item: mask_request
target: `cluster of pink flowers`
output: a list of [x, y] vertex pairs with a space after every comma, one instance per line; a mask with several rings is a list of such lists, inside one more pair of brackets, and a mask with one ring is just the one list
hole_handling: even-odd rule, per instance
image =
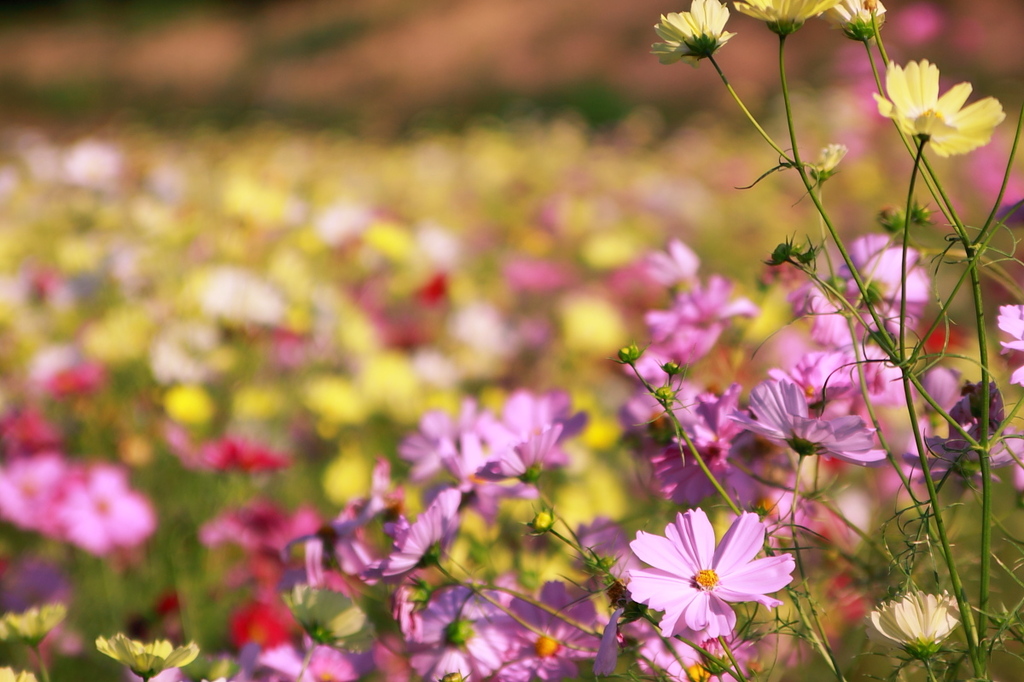
[[0, 517], [22, 528], [39, 532], [56, 539], [69, 542], [101, 557], [116, 550], [135, 547], [145, 541], [156, 529], [156, 516], [147, 498], [129, 487], [127, 472], [122, 467], [106, 464], [79, 465], [54, 452], [44, 452], [12, 459], [0, 468]]

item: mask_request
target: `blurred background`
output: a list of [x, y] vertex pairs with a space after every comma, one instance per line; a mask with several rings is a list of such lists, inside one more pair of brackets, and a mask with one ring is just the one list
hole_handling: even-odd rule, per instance
[[[713, 69], [659, 68], [648, 50], [659, 14], [687, 9], [676, 0], [184, 0], [10, 0], [0, 3], [0, 112], [9, 120], [92, 126], [114, 115], [163, 124], [191, 123], [197, 120], [233, 124], [267, 116], [312, 126], [341, 126], [360, 133], [388, 135], [417, 128], [460, 126], [480, 115], [513, 117], [571, 110], [591, 124], [603, 125], [624, 119], [639, 105], [673, 124], [721, 103], [726, 94], [715, 82]], [[1024, 33], [1024, 4], [1015, 0], [890, 1], [888, 43], [895, 59], [926, 58], [938, 63], [945, 77], [972, 80], [977, 92], [1002, 96], [1020, 91], [1024, 66], [1018, 38]], [[774, 91], [774, 36], [752, 19], [734, 14], [729, 28], [741, 36], [720, 53], [723, 67], [745, 97], [757, 106], [759, 97]], [[814, 21], [793, 41], [792, 66], [812, 84], [855, 78], [864, 52], [859, 45], [842, 40], [822, 22]]]
[[[659, 14], [688, 9], [689, 0], [10, 0], [0, 3], [0, 463], [61, 461], [81, 478], [101, 465], [115, 467], [152, 506], [155, 527], [114, 547], [94, 548], [5, 514], [0, 496], [0, 611], [25, 608], [21, 596], [69, 602], [68, 627], [51, 641], [57, 679], [113, 679], [117, 667], [91, 649], [94, 637], [124, 631], [140, 638], [195, 639], [209, 655], [296, 640], [297, 630], [278, 593], [284, 576], [301, 569], [301, 554], [281, 555], [289, 540], [312, 532], [367, 492], [378, 456], [391, 462], [396, 483], [405, 484], [410, 465], [396, 450], [430, 408], [457, 414], [466, 396], [497, 413], [512, 390], [565, 390], [589, 419], [567, 470], [551, 483], [558, 512], [575, 526], [601, 515], [624, 520], [627, 533], [668, 514], [668, 503], [655, 497], [622, 409], [638, 387], [609, 359], [622, 345], [651, 338], [643, 314], [671, 306], [669, 289], [644, 263], [676, 238], [699, 254], [701, 280], [722, 272], [762, 311], [755, 319], [736, 323], [687, 379], [718, 392], [735, 381], [749, 389], [772, 368], [790, 366], [801, 328], [787, 295], [797, 281], [761, 265], [780, 240], [814, 238], [819, 221], [793, 173], [768, 174], [779, 159], [740, 115], [710, 64], [661, 66], [649, 52]], [[811, 158], [828, 142], [847, 145], [850, 153], [823, 191], [831, 211], [851, 238], [893, 226], [892, 206], [905, 203], [911, 160], [870, 96], [876, 87], [862, 45], [814, 19], [786, 44], [802, 144]], [[1024, 3], [1019, 0], [889, 0], [883, 36], [894, 60], [928, 59], [939, 65], [946, 86], [969, 79], [976, 99], [995, 95], [1008, 113], [989, 146], [953, 160], [932, 159], [970, 225], [985, 218], [999, 192], [1024, 88]], [[719, 63], [770, 134], [786, 140], [776, 67], [777, 39], [762, 23], [734, 12]], [[555, 551], [518, 544], [533, 511], [526, 502], [503, 513], [500, 525], [467, 530], [458, 550], [496, 576], [514, 570], [537, 585], [570, 571]], [[885, 595], [886, 581], [853, 567], [824, 564], [822, 594], [842, 605], [831, 632], [850, 661], [864, 650], [863, 632], [849, 628]], [[932, 273], [945, 258], [947, 226], [921, 226], [915, 246]], [[1024, 301], [1019, 269], [985, 282], [988, 306]], [[953, 354], [973, 354], [971, 337], [954, 326], [929, 338]], [[206, 454], [240, 450], [239, 438], [250, 444], [250, 467], [208, 464]], [[1017, 158], [1003, 207], [1024, 198], [1024, 163]], [[992, 245], [1012, 255], [1020, 236], [1016, 217]], [[26, 652], [0, 644], [0, 660], [30, 666]], [[417, 483], [408, 487], [407, 513], [422, 509]], [[259, 470], [268, 453], [289, 455], [285, 463]], [[963, 293], [951, 308], [954, 318], [971, 311]], [[871, 513], [879, 525], [893, 515], [885, 503]], [[1008, 475], [999, 500], [1017, 503]], [[1012, 660], [1001, 679], [1023, 679]]]

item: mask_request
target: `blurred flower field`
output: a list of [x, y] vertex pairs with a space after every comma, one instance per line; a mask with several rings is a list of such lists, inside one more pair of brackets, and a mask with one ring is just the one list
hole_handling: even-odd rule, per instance
[[[103, 129], [73, 140], [26, 128], [0, 132], [0, 613], [63, 602], [68, 615], [37, 649], [54, 680], [118, 679], [123, 668], [93, 645], [100, 636], [198, 644], [198, 659], [155, 680], [441, 679], [445, 662], [424, 661], [434, 650], [473, 651], [474, 681], [516, 661], [535, 661], [506, 679], [589, 678], [630, 570], [640, 565], [625, 544], [640, 530], [656, 533], [711, 492], [663, 451], [673, 436], [654, 399], [619, 360], [631, 343], [686, 365], [673, 396], [702, 408], [680, 418], [695, 437], [741, 442], [752, 469], [781, 455], [757, 414], [722, 425], [708, 414], [737, 412], [764, 377], [794, 381], [810, 401], [816, 385], [798, 362], [823, 348], [797, 269], [766, 265], [778, 243], [820, 240], [824, 228], [793, 172], [766, 173], [780, 162], [753, 132], [704, 113], [670, 131], [649, 111], [639, 110], [614, 128], [592, 131], [571, 117], [480, 122], [458, 132], [425, 131], [387, 142], [263, 123], [229, 130]], [[832, 480], [827, 502], [808, 499], [802, 523], [839, 549], [807, 554], [825, 632], [850, 666], [849, 680], [880, 674], [881, 645], [866, 640], [864, 622], [878, 602], [899, 596], [886, 587], [888, 564], [872, 559], [880, 542], [895, 554], [907, 520], [894, 518], [899, 481], [891, 471], [859, 468], [837, 447], [813, 477]], [[850, 149], [821, 192], [868, 263], [882, 256], [907, 190], [890, 179], [910, 173], [914, 157], [884, 141], [893, 128], [880, 114], [866, 81], [814, 91], [795, 89], [808, 150], [840, 142]], [[963, 214], [984, 215], [998, 194], [1013, 130], [1004, 124], [991, 144], [957, 161], [935, 160]], [[313, 647], [298, 619], [304, 583], [318, 583], [358, 603], [375, 635], [357, 644], [349, 631], [335, 648]], [[642, 620], [620, 627], [620, 675], [632, 679], [707, 680], [715, 671], [707, 662], [677, 659]], [[809, 681], [826, 669], [803, 640], [776, 632], [735, 647], [754, 679], [784, 679], [787, 666]], [[448, 628], [439, 641], [409, 623], [447, 608], [486, 611], [494, 600], [517, 622], [487, 640], [499, 653], [466, 648], [488, 630]], [[920, 310], [932, 315], [952, 283], [942, 272], [947, 230], [936, 224], [917, 235]], [[723, 475], [774, 533], [782, 523], [778, 490], [746, 470]], [[1022, 275], [1010, 261], [984, 284], [988, 307], [1020, 303]], [[437, 521], [443, 569], [426, 567], [404, 534]], [[957, 355], [976, 353], [969, 333], [954, 325], [935, 330], [926, 342]], [[0, 663], [38, 670], [36, 654], [13, 640], [0, 643]], [[788, 619], [786, 605], [741, 617], [752, 630]], [[670, 358], [676, 326], [700, 329], [700, 341]], [[448, 586], [451, 576], [508, 591], [507, 599]], [[1024, 198], [1024, 163], [1011, 171], [1004, 206]], [[532, 595], [584, 626], [572, 628], [512, 594]], [[994, 242], [1012, 256], [1020, 225], [1011, 219]], [[1003, 476], [996, 494], [1012, 508], [1018, 496], [1014, 474]], [[735, 516], [720, 507], [708, 515], [720, 540]], [[1004, 386], [1014, 366], [992, 352], [992, 369]], [[909, 431], [893, 417], [891, 438], [904, 453]], [[885, 420], [900, 401], [873, 394]], [[786, 123], [780, 112], [765, 125], [780, 136]], [[659, 367], [637, 364], [638, 373], [653, 383]], [[1023, 530], [1017, 510], [1004, 521], [1012, 533]], [[590, 554], [546, 532], [560, 529]], [[953, 525], [969, 539], [970, 513]], [[1009, 656], [993, 669], [1021, 671]]]

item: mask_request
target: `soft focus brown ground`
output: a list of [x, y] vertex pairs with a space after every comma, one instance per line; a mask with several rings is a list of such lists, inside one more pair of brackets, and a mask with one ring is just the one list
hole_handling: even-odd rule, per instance
[[[680, 0], [292, 0], [248, 11], [194, 13], [142, 29], [88, 21], [58, 24], [38, 19], [0, 28], [0, 81], [23, 92], [52, 92], [71, 87], [95, 88], [94, 100], [115, 92], [120, 104], [144, 100], [155, 106], [201, 105], [216, 101], [257, 108], [346, 111], [359, 121], [383, 129], [399, 126], [425, 109], [471, 103], [485, 96], [534, 98], [566, 88], [598, 84], [630, 104], [652, 103], [676, 112], [724, 98], [710, 65], [694, 70], [682, 65], [661, 68], [647, 50], [655, 37], [652, 28], [660, 13], [684, 9]], [[934, 41], [905, 50], [906, 58], [928, 57], [961, 78], [981, 70], [1007, 83], [1019, 83], [1024, 66], [1020, 37], [1024, 32], [1024, 4], [1016, 0], [949, 0], [950, 26]], [[774, 84], [776, 38], [757, 22], [734, 12], [729, 28], [739, 34], [721, 54], [721, 60], [737, 87], [752, 101]], [[808, 77], [828, 78], [831, 53], [843, 42], [839, 34], [815, 20], [792, 41], [793, 64]], [[890, 1], [891, 13], [910, 3]], [[898, 51], [898, 37], [890, 37]]]

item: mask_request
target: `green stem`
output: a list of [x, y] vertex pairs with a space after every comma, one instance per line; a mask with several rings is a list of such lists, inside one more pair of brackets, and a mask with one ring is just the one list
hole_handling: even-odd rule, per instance
[[639, 372], [636, 368], [635, 363], [629, 363], [632, 370], [644, 387], [659, 403], [664, 409], [666, 414], [672, 423], [676, 437], [683, 439], [679, 444], [680, 455], [683, 459], [683, 464], [685, 465], [685, 452], [683, 445], [692, 453], [700, 468], [718, 493], [727, 504], [732, 512], [737, 515], [741, 514], [741, 510], [714, 475], [703, 459], [689, 435], [681, 425], [672, 408], [675, 399], [664, 399], [656, 395], [656, 390]]
[[983, 638], [987, 627], [987, 614], [990, 584], [992, 527], [992, 490], [990, 430], [990, 409], [989, 386], [991, 378], [988, 366], [988, 344], [980, 277], [977, 265], [978, 254], [973, 254], [970, 263], [971, 283], [974, 300], [981, 374], [981, 406], [979, 446], [978, 450], [982, 488], [980, 556], [979, 613], [979, 637]]
[[[817, 193], [813, 191], [815, 185], [808, 176], [800, 156], [786, 74], [784, 56], [786, 36], [780, 34], [779, 53], [779, 68], [782, 92], [793, 155], [793, 166], [797, 171], [805, 188], [839, 252], [853, 279], [862, 300], [867, 304], [867, 308], [877, 329], [884, 330], [884, 323], [873, 306], [869, 304], [869, 293], [863, 277], [853, 262], [831, 219], [825, 210]], [[883, 347], [884, 351], [892, 357], [893, 348]]]
[[993, 226], [1008, 185], [1022, 132], [1022, 128], [1024, 128], [1024, 104], [1022, 104], [1018, 118], [1014, 137], [1000, 189], [991, 211], [978, 236], [975, 240], [975, 244], [985, 240], [987, 233]]
[[961, 616], [971, 660], [976, 677], [984, 677], [984, 666], [980, 657], [977, 632], [973, 614], [960, 578], [941, 512], [936, 487], [930, 472], [927, 457], [927, 451], [918, 421], [911, 388], [910, 372], [905, 366], [902, 370], [905, 400], [907, 404], [909, 420], [918, 452], [924, 482], [928, 493], [931, 513], [942, 549], [942, 554], [946, 564], [954, 594]]
[[763, 128], [747, 108], [733, 88], [712, 54], [709, 59], [719, 75], [723, 83], [728, 91], [747, 118], [766, 142], [785, 160], [789, 161], [788, 156]]
[[41, 652], [39, 643], [32, 647], [31, 647], [35, 654], [42, 682], [50, 682], [50, 678], [46, 664]]
[[725, 652], [735, 671], [736, 675], [740, 682], [747, 682], [747, 678], [743, 673], [740, 666], [735, 657], [729, 645], [724, 636], [721, 636], [717, 639]]
[[299, 674], [296, 679], [300, 681], [303, 677], [311, 661], [312, 656], [315, 649], [317, 645], [314, 643], [308, 650], [305, 655], [303, 659], [302, 666]]
[[899, 328], [899, 354], [901, 365], [906, 366], [907, 354], [906, 343], [907, 309], [907, 280], [909, 241], [911, 218], [916, 180], [923, 156], [923, 151], [926, 140], [918, 139], [914, 163], [909, 183], [904, 221], [901, 261], [901, 286]]

